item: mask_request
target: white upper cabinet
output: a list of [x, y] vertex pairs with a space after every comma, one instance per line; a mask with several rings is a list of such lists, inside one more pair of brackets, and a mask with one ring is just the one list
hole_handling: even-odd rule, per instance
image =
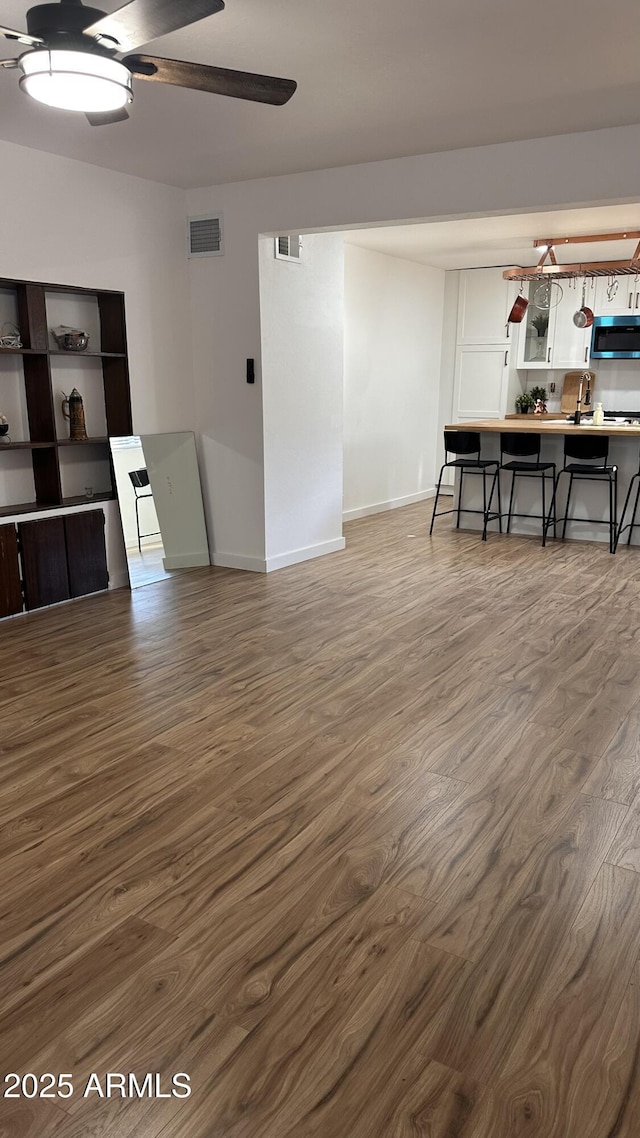
[[511, 335], [511, 327], [506, 322], [517, 291], [510, 282], [505, 281], [499, 268], [461, 270], [460, 272], [457, 339], [458, 345], [507, 343]]
[[611, 277], [601, 277], [596, 279], [594, 313], [599, 316], [614, 315], [640, 315], [640, 278], [636, 279], [633, 275]]
[[[554, 310], [555, 316], [551, 349], [551, 368], [579, 368], [588, 365], [592, 331], [591, 327], [581, 329], [574, 324], [574, 317], [582, 306], [583, 289], [581, 281], [562, 280], [563, 292], [562, 299]], [[595, 281], [592, 277], [586, 284], [584, 305], [593, 309], [594, 302]]]
[[[570, 280], [560, 282], [562, 297], [554, 307], [545, 308], [543, 303], [535, 303], [540, 295], [540, 282], [531, 282], [528, 287], [529, 304], [523, 321], [519, 327], [517, 362], [518, 368], [528, 370], [578, 368], [588, 364], [591, 339], [591, 328], [580, 329], [574, 324], [573, 317], [582, 305], [582, 285], [574, 286]], [[585, 296], [585, 305], [593, 307], [593, 291], [589, 281]]]

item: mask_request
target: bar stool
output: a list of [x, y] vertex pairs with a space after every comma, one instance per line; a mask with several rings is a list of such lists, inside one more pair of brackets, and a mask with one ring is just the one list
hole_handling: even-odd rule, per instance
[[152, 498], [153, 494], [151, 489], [149, 476], [146, 468], [142, 468], [134, 471], [129, 471], [129, 477], [134, 491], [135, 499], [136, 526], [137, 530], [139, 552], [142, 553], [142, 549], [141, 542], [142, 538], [159, 535], [161, 531], [154, 531], [145, 533], [141, 533], [140, 527], [139, 508], [140, 501], [146, 498]]
[[[609, 445], [609, 436], [570, 436], [564, 435], [564, 466], [559, 472], [555, 481], [552, 503], [549, 516], [544, 524], [546, 532], [552, 523], [550, 515], [553, 511], [555, 521], [556, 500], [558, 488], [562, 474], [569, 474], [569, 483], [561, 539], [565, 539], [567, 523], [569, 519], [570, 500], [574, 479], [580, 479], [590, 481], [607, 481], [609, 489], [609, 521], [589, 518], [579, 519], [597, 524], [607, 524], [609, 528], [609, 541], [610, 551], [613, 555], [616, 550], [617, 500], [617, 466], [607, 464]], [[568, 463], [568, 459], [580, 460]]]
[[[481, 446], [480, 433], [475, 431], [444, 430], [445, 461], [440, 471], [429, 533], [432, 534], [436, 517], [453, 513], [457, 513], [456, 528], [460, 527], [460, 516], [462, 512], [484, 515], [483, 540], [486, 540], [487, 488], [487, 472], [494, 469], [497, 471], [499, 464], [497, 460], [485, 460], [480, 457]], [[446, 468], [454, 468], [460, 471], [458, 502], [455, 508], [437, 513], [437, 507], [440, 494], [443, 474]], [[483, 481], [483, 510], [466, 509], [462, 507], [463, 478], [465, 473], [481, 474]], [[498, 495], [499, 509], [501, 514], [500, 489], [498, 484]], [[448, 460], [448, 454], [456, 455], [456, 459]], [[502, 532], [501, 516], [499, 520], [500, 532]]]
[[[546, 492], [547, 472], [551, 470], [550, 479], [551, 483], [554, 536], [556, 531], [555, 506], [553, 491], [555, 486], [556, 466], [554, 462], [540, 462], [541, 438], [540, 433], [503, 432], [500, 436], [500, 444], [501, 456], [500, 465], [494, 476], [490, 494], [485, 524], [499, 516], [491, 512], [491, 508], [495, 486], [499, 484], [501, 470], [511, 472], [511, 481], [506, 532], [510, 533], [512, 517], [529, 517], [542, 519], [542, 544], [545, 545], [547, 529]], [[513, 503], [516, 477], [535, 477], [541, 480], [541, 515], [513, 513]], [[514, 456], [511, 461], [505, 461], [505, 455]]]
[[[636, 522], [636, 515], [640, 499], [640, 468], [632, 477], [629, 485], [615, 539], [615, 546], [616, 550], [622, 533], [626, 530], [629, 529], [629, 535], [627, 541], [627, 545], [631, 544], [633, 528], [640, 525], [640, 522]], [[632, 513], [630, 522], [625, 524], [625, 518], [632, 492], [633, 487], [636, 480], [638, 484]]]

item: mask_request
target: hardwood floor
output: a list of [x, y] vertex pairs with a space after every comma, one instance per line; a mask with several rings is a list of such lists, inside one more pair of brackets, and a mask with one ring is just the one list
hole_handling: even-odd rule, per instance
[[[8, 621], [0, 627], [3, 707], [0, 753], [0, 1073], [72, 1075], [72, 1097], [25, 1097], [0, 1100], [0, 1138], [637, 1138], [640, 1095], [640, 553], [572, 542], [541, 548], [536, 540], [452, 531], [444, 521], [428, 539], [429, 503], [348, 524], [347, 551], [263, 576], [207, 569]], [[122, 1096], [119, 1082], [105, 1095], [107, 1073], [159, 1076], [163, 1096], [179, 1071], [191, 1077], [190, 1097]]]

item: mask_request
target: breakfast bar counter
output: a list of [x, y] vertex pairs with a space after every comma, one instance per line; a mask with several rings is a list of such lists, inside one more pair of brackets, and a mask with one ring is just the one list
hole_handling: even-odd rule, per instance
[[542, 435], [561, 436], [572, 434], [590, 434], [631, 437], [640, 437], [640, 422], [636, 425], [621, 423], [605, 423], [601, 426], [596, 426], [586, 423], [576, 425], [562, 418], [547, 418], [525, 415], [506, 419], [486, 419], [448, 425], [443, 428], [448, 431], [477, 431], [489, 433], [514, 432], [538, 433]]
[[[448, 424], [444, 431], [480, 433], [482, 460], [500, 460], [500, 434], [526, 433], [539, 435], [541, 442], [540, 461], [555, 463], [558, 473], [564, 465], [564, 436], [609, 436], [609, 450], [607, 462], [618, 467], [617, 517], [618, 521], [631, 479], [638, 471], [640, 463], [640, 422], [606, 422], [599, 427], [588, 423], [572, 424], [558, 413], [558, 417], [518, 416], [506, 419], [482, 419]], [[609, 508], [607, 485], [576, 478], [572, 494], [566, 538], [571, 539], [605, 542], [609, 540], [608, 524]], [[523, 516], [513, 518], [511, 532], [540, 536], [540, 518], [541, 506], [539, 478], [519, 478], [516, 483], [514, 512]], [[482, 478], [464, 478], [463, 509], [478, 510], [478, 514], [462, 513], [461, 525], [467, 528], [482, 528]], [[557, 505], [558, 518], [564, 516], [568, 479], [566, 475], [560, 481]], [[501, 474], [503, 492], [511, 484], [507, 472]], [[640, 526], [633, 531], [632, 545], [640, 544]], [[488, 529], [489, 538], [497, 529], [497, 522], [493, 520]], [[620, 551], [629, 536], [627, 532], [621, 540]], [[456, 503], [459, 477], [456, 472]], [[551, 529], [547, 539], [553, 541]]]

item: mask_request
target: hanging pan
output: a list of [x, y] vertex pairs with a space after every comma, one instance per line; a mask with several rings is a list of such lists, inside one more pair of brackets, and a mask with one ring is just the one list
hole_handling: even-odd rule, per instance
[[508, 317], [508, 323], [521, 323], [523, 319], [527, 309], [529, 301], [523, 294], [523, 288], [522, 286], [520, 292], [513, 304]]
[[590, 307], [585, 306], [586, 278], [583, 278], [582, 303], [580, 309], [575, 312], [573, 316], [573, 321], [575, 326], [581, 329], [588, 328], [592, 326], [594, 319], [594, 314]]

